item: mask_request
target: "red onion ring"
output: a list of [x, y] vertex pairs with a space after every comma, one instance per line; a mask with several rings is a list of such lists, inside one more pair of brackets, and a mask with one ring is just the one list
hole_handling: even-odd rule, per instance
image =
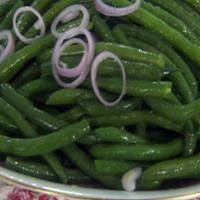
[[129, 6], [121, 8], [117, 8], [110, 6], [106, 4], [101, 0], [95, 0], [96, 10], [105, 15], [108, 16], [118, 17], [123, 16], [130, 14], [134, 12], [139, 8], [141, 4], [141, 0], [135, 0], [137, 1]]
[[15, 42], [12, 34], [11, 31], [5, 30], [3, 31], [1, 31], [0, 34], [0, 40], [4, 40], [6, 39], [8, 40], [6, 48], [3, 48], [1, 45], [0, 61], [0, 63], [13, 53], [15, 49]]
[[82, 58], [80, 63], [74, 68], [66, 68], [60, 67], [59, 62], [56, 62], [56, 67], [59, 75], [66, 77], [75, 77], [79, 75], [80, 75], [83, 70], [85, 64], [87, 60], [87, 47], [86, 43], [82, 40], [77, 38], [72, 38], [74, 39], [69, 40], [62, 45], [59, 50], [59, 57], [55, 56], [56, 61], [59, 61], [60, 56], [65, 48], [66, 48], [73, 44], [79, 44], [83, 45], [84, 49], [84, 54]]
[[[92, 61], [94, 57], [95, 48], [95, 44], [92, 35], [87, 29], [81, 28], [76, 27], [76, 28], [69, 29], [71, 30], [65, 32], [58, 40], [54, 48], [52, 59], [52, 68], [54, 77], [58, 83], [60, 85], [64, 87], [71, 88], [77, 87], [79, 85], [84, 81], [88, 74], [90, 70], [90, 66]], [[72, 69], [66, 68], [62, 68], [62, 70], [60, 70], [59, 61], [60, 56], [64, 48], [75, 42], [80, 41], [80, 38], [79, 40], [75, 39], [71, 39], [74, 40], [65, 44], [64, 41], [74, 37], [81, 34], [85, 35], [86, 39], [88, 40], [88, 44], [87, 45], [85, 44], [87, 48], [86, 47], [85, 53], [82, 59], [80, 64], [76, 67]], [[62, 80], [60, 76], [68, 78], [71, 77], [77, 77], [75, 80], [70, 83], [67, 83]], [[85, 43], [82, 39], [81, 44]], [[64, 73], [61, 72], [65, 71], [64, 72]]]
[[[46, 27], [43, 19], [39, 12], [37, 10], [30, 6], [24, 6], [26, 7], [22, 7], [16, 10], [16, 11], [13, 18], [13, 27], [16, 34], [19, 39], [25, 43], [29, 44], [33, 42], [37, 39], [45, 35], [46, 29]], [[19, 31], [18, 27], [17, 26], [17, 21], [16, 23], [18, 15], [23, 12], [27, 12], [27, 11], [31, 12], [38, 17], [38, 21], [34, 24], [34, 27], [39, 29], [41, 30], [40, 35], [39, 35], [34, 38], [27, 38], [22, 35]]]
[[51, 26], [51, 31], [54, 36], [58, 38], [62, 36], [63, 34], [56, 31], [56, 28], [59, 22], [65, 22], [65, 23], [70, 21], [78, 16], [79, 12], [82, 12], [83, 16], [82, 20], [79, 26], [77, 27], [82, 28], [86, 28], [89, 23], [90, 16], [88, 10], [83, 6], [79, 4], [75, 5], [72, 5], [63, 10], [54, 20]]
[[[97, 97], [104, 105], [109, 106], [114, 106], [119, 103], [125, 94], [126, 92], [126, 76], [125, 69], [123, 65], [118, 56], [117, 56], [111, 52], [107, 51], [103, 51], [103, 52], [96, 56], [96, 57], [92, 65], [91, 70], [91, 80], [93, 89]], [[123, 80], [123, 84], [122, 91], [120, 95], [115, 101], [111, 102], [106, 101], [101, 95], [97, 85], [97, 74], [98, 68], [100, 65], [100, 63], [106, 59], [109, 58], [111, 58], [117, 61], [120, 66], [122, 73]]]

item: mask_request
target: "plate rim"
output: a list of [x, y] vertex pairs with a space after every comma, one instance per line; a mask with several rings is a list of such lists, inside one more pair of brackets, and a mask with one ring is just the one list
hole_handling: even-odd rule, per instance
[[66, 185], [52, 182], [33, 177], [26, 175], [7, 169], [3, 167], [0, 167], [0, 181], [13, 185], [18, 185], [37, 192], [44, 193], [55, 196], [61, 196], [71, 198], [75, 198], [80, 200], [84, 200], [88, 199], [93, 200], [100, 200], [111, 199], [120, 200], [123, 196], [123, 200], [148, 200], [152, 199], [167, 200], [175, 200], [192, 199], [196, 198], [200, 196], [200, 184], [186, 187], [178, 189], [163, 190], [155, 191], [138, 191], [130, 193], [123, 191], [118, 191], [101, 189], [87, 188], [74, 185]]

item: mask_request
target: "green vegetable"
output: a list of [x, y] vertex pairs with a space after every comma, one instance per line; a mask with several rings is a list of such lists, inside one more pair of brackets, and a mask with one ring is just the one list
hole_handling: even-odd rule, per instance
[[113, 144], [98, 144], [90, 148], [90, 153], [93, 157], [98, 158], [114, 159], [123, 160], [145, 161], [156, 161], [163, 160], [175, 157], [179, 155], [182, 151], [183, 147], [183, 142], [179, 139], [177, 139], [169, 143], [163, 144], [137, 144], [133, 145]]

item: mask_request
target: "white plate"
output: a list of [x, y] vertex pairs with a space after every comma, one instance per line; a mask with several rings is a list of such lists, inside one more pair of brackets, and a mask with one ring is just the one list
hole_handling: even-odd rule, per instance
[[179, 189], [173, 189], [161, 191], [142, 191], [134, 192], [130, 193], [122, 191], [107, 190], [97, 189], [93, 189], [75, 186], [60, 184], [42, 180], [11, 171], [0, 166], [0, 179], [8, 182], [9, 183], [21, 185], [33, 190], [51, 193], [54, 194], [80, 198], [102, 199], [129, 200], [134, 200], [167, 199], [179, 200], [189, 199], [193, 199], [198, 196], [200, 196], [200, 185], [196, 185]]

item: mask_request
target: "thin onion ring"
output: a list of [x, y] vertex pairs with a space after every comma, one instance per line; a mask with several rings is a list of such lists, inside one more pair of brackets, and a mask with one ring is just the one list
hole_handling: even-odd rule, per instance
[[[25, 43], [29, 44], [33, 42], [37, 39], [45, 35], [46, 29], [46, 27], [43, 19], [39, 12], [37, 10], [30, 6], [25, 6], [23, 7], [22, 7], [16, 10], [16, 11], [13, 18], [13, 26], [15, 33], [20, 40]], [[39, 21], [37, 21], [34, 25], [34, 27], [36, 27], [41, 29], [40, 35], [39, 35], [34, 38], [27, 38], [22, 35], [19, 30], [17, 26], [17, 22], [16, 21], [19, 14], [23, 12], [27, 12], [27, 11], [31, 12], [37, 16]]]
[[[114, 106], [119, 103], [125, 94], [126, 92], [126, 76], [125, 69], [121, 61], [118, 56], [117, 56], [113, 53], [108, 51], [104, 51], [97, 55], [92, 65], [91, 70], [91, 80], [93, 89], [97, 97], [101, 102], [102, 103], [107, 106]], [[101, 95], [97, 85], [97, 72], [98, 68], [100, 65], [100, 63], [106, 59], [108, 58], [111, 58], [117, 61], [120, 66], [122, 73], [123, 80], [123, 84], [122, 91], [120, 95], [115, 101], [111, 102], [106, 101]]]
[[78, 13], [81, 12], [83, 13], [83, 17], [81, 22], [79, 26], [77, 27], [82, 28], [86, 28], [88, 26], [90, 17], [88, 10], [83, 6], [79, 4], [75, 4], [77, 5], [72, 5], [63, 10], [54, 20], [51, 26], [51, 31], [53, 35], [57, 38], [61, 37], [63, 34], [56, 31], [56, 28], [59, 22], [68, 22], [73, 19], [77, 17]]
[[11, 31], [5, 30], [3, 31], [1, 31], [0, 34], [0, 40], [8, 39], [7, 45], [6, 48], [3, 48], [1, 45], [1, 50], [2, 50], [0, 54], [0, 63], [13, 53], [15, 49], [15, 42], [12, 34]]
[[[58, 84], [62, 86], [63, 87], [70, 88], [74, 88], [81, 84], [84, 81], [88, 74], [90, 70], [90, 66], [92, 61], [94, 57], [95, 48], [95, 44], [92, 35], [87, 29], [81, 28], [75, 27], [77, 28], [73, 28], [63, 34], [61, 38], [59, 38], [54, 48], [52, 59], [52, 69], [54, 77]], [[59, 63], [59, 59], [60, 49], [61, 48], [64, 41], [74, 37], [81, 34], [84, 34], [88, 41], [87, 50], [86, 48], [87, 59], [85, 60], [84, 67], [81, 72], [75, 80], [70, 83], [67, 83], [62, 80], [60, 76], [62, 76], [57, 69], [57, 64]], [[70, 77], [70, 75], [68, 76], [63, 76], [64, 77]]]
[[95, 0], [95, 2], [96, 10], [105, 15], [106, 16], [110, 16], [117, 17], [124, 16], [130, 14], [134, 12], [139, 8], [141, 4], [141, 0], [135, 0], [137, 1], [129, 6], [121, 8], [117, 8], [110, 6], [106, 4], [101, 0]]

